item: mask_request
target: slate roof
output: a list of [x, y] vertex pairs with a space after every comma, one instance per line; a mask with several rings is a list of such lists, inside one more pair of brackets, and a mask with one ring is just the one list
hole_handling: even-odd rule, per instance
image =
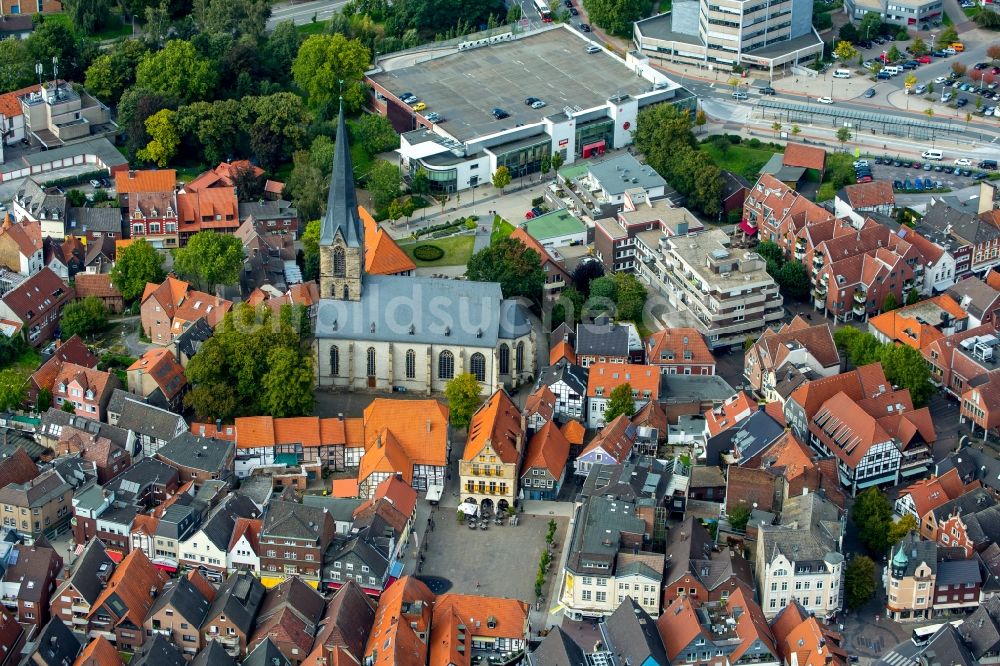
[[186, 430], [165, 444], [158, 450], [156, 455], [166, 461], [182, 467], [204, 470], [213, 473], [220, 473], [224, 471], [227, 463], [234, 451], [235, 443], [231, 441], [199, 437]]
[[201, 627], [210, 607], [210, 602], [198, 587], [191, 583], [187, 577], [169, 580], [149, 611], [147, 617], [156, 613], [163, 609], [168, 607], [195, 627]]
[[216, 511], [201, 527], [202, 532], [217, 549], [227, 551], [237, 518], [256, 518], [261, 514], [252, 500], [245, 496], [237, 494], [232, 494], [227, 497]]
[[349, 142], [344, 119], [343, 107], [338, 116], [335, 149], [326, 210], [320, 229], [320, 246], [332, 245], [337, 235], [341, 236], [348, 247], [363, 248], [365, 238], [363, 224], [358, 213], [358, 207]]
[[174, 337], [173, 342], [177, 357], [186, 356], [190, 358], [195, 355], [200, 348], [202, 344], [212, 336], [213, 332], [211, 327], [204, 318], [200, 318], [188, 327], [185, 331]]
[[777, 440], [784, 432], [784, 428], [773, 420], [763, 409], [755, 412], [735, 426], [721, 432], [708, 440], [706, 447], [706, 465], [715, 466], [720, 464], [722, 451], [731, 451], [733, 456], [740, 460], [751, 458], [761, 452], [770, 444]]
[[933, 575], [938, 569], [938, 545], [932, 541], [921, 539], [918, 533], [910, 532], [891, 553], [890, 562], [896, 561], [892, 559], [902, 550], [907, 560], [907, 564], [904, 575], [909, 578], [914, 575], [917, 567], [923, 564], [927, 565]]
[[616, 356], [625, 357], [629, 355], [628, 327], [610, 322], [603, 323], [578, 323], [576, 334], [576, 352], [578, 356], [585, 355], [593, 355], [609, 357]]
[[272, 500], [267, 507], [262, 528], [262, 534], [271, 537], [300, 539], [305, 540], [318, 540], [322, 538], [324, 525], [327, 515], [322, 508], [308, 506], [294, 502]]
[[969, 277], [958, 282], [949, 288], [945, 293], [958, 302], [959, 306], [981, 321], [991, 308], [995, 308], [1000, 295], [998, 291], [977, 277]]
[[123, 220], [120, 208], [116, 206], [112, 207], [70, 207], [67, 216], [67, 231], [82, 235], [88, 232], [114, 233], [120, 236], [122, 234]]
[[187, 662], [180, 650], [168, 639], [160, 634], [155, 634], [152, 638], [148, 638], [130, 662], [130, 666], [187, 666]]
[[163, 409], [158, 408], [133, 399], [128, 399], [122, 407], [118, 422], [119, 427], [160, 440], [171, 440], [177, 435], [180, 429], [186, 430], [187, 426], [183, 417]]
[[982, 583], [982, 577], [978, 562], [974, 559], [966, 560], [945, 560], [938, 563], [937, 570], [936, 585], [977, 584]]
[[839, 554], [839, 540], [841, 536], [841, 526], [839, 508], [816, 493], [793, 497], [785, 501], [779, 526], [762, 526], [759, 532], [758, 551], [771, 560], [775, 551], [781, 552], [790, 562], [822, 561], [830, 554], [842, 561], [843, 556]]
[[576, 642], [560, 627], [556, 626], [552, 628], [550, 632], [541, 642], [536, 649], [527, 656], [527, 663], [531, 666], [588, 666], [589, 662], [584, 652]]
[[732, 554], [727, 550], [717, 552], [713, 550], [714, 543], [709, 531], [689, 515], [679, 526], [670, 530], [666, 550], [666, 558], [667, 566], [664, 577], [664, 588], [668, 587], [681, 577], [689, 575], [700, 581], [710, 593], [721, 584], [735, 577], [752, 589], [753, 579], [749, 563], [741, 556]]
[[958, 210], [939, 200], [932, 200], [918, 226], [916, 231], [925, 226], [935, 231], [947, 231], [953, 236], [973, 244], [980, 244], [1000, 238], [1000, 229], [988, 222], [980, 219], [971, 212]]
[[353, 518], [354, 512], [366, 501], [358, 498], [344, 498], [316, 495], [304, 495], [302, 499], [304, 505], [315, 507], [326, 508], [335, 521], [340, 522], [351, 522]]
[[535, 391], [543, 385], [550, 387], [561, 380], [567, 384], [573, 392], [582, 397], [586, 396], [588, 381], [588, 370], [582, 367], [561, 361], [554, 365], [544, 368], [541, 372], [535, 386]]
[[206, 616], [206, 621], [223, 614], [248, 637], [263, 599], [266, 589], [253, 574], [245, 571], [236, 571], [229, 576], [220, 588]]
[[273, 641], [269, 638], [265, 638], [252, 650], [242, 662], [242, 666], [292, 666], [290, 661], [283, 655]]
[[919, 652], [916, 662], [920, 664], [956, 666], [972, 666], [980, 663], [963, 641], [959, 630], [954, 627], [949, 623], [945, 623], [941, 628]]
[[89, 604], [93, 604], [100, 595], [102, 588], [100, 576], [106, 580], [115, 564], [108, 555], [103, 542], [99, 539], [93, 539], [88, 542], [71, 575], [67, 582], [73, 585], [83, 599]]
[[24, 659], [21, 663], [32, 664], [39, 666], [64, 666], [68, 664], [72, 664], [81, 650], [82, 646], [75, 634], [57, 617], [53, 617], [33, 640], [25, 645], [22, 654], [33, 655]]
[[967, 617], [958, 630], [960, 634], [976, 658], [981, 658], [987, 653], [1000, 651], [1000, 597], [995, 596], [986, 600]]
[[605, 648], [622, 658], [625, 664], [642, 664], [653, 663], [666, 665], [668, 661], [665, 650], [654, 621], [643, 608], [636, 603], [631, 597], [627, 596], [614, 612], [604, 620], [601, 632], [606, 640]]
[[202, 648], [191, 662], [189, 662], [189, 666], [236, 666], [236, 662], [228, 653], [223, 645], [215, 639], [208, 641], [205, 647]]
[[126, 401], [138, 399], [143, 402], [145, 398], [141, 398], [122, 389], [116, 387], [113, 391], [110, 399], [108, 403], [107, 410], [109, 414], [113, 414], [120, 415]]
[[375, 603], [354, 580], [350, 580], [333, 595], [319, 624], [313, 654], [322, 648], [331, 649], [337, 646], [345, 648], [360, 664], [363, 660], [364, 651], [375, 616]]

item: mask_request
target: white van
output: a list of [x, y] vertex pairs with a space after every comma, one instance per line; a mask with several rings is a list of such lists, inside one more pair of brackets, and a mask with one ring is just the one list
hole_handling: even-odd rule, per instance
[[900, 67], [895, 65], [891, 65], [883, 68], [881, 71], [887, 73], [892, 76], [898, 75], [902, 71]]
[[925, 160], [937, 160], [939, 161], [943, 159], [942, 151], [938, 150], [925, 150], [920, 156]]
[[850, 70], [846, 69], [836, 69], [833, 75], [833, 78], [844, 79], [849, 79], [851, 76]]

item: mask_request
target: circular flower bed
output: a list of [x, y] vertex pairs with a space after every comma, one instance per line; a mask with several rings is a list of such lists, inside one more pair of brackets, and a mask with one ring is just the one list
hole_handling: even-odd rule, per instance
[[445, 254], [443, 249], [435, 245], [424, 244], [415, 247], [413, 251], [416, 258], [422, 261], [431, 262], [441, 259]]

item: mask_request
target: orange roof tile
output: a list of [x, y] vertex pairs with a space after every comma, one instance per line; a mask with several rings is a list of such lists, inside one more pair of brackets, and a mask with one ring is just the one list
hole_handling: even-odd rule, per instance
[[359, 484], [358, 479], [333, 479], [331, 486], [331, 496], [341, 498], [354, 498], [358, 497], [359, 491]]
[[367, 274], [388, 275], [415, 270], [416, 265], [396, 243], [374, 219], [363, 206], [358, 206], [358, 211], [364, 223], [365, 231], [364, 247], [365, 251], [365, 270]]
[[654, 332], [646, 342], [647, 358], [648, 363], [655, 365], [708, 365], [715, 366], [716, 361], [699, 331], [693, 328], [672, 328]]
[[235, 426], [230, 424], [224, 425], [218, 427], [213, 423], [198, 423], [196, 422], [191, 424], [190, 429], [191, 433], [199, 436], [230, 441], [235, 441], [236, 437]]
[[786, 166], [799, 167], [818, 170], [823, 170], [825, 163], [825, 150], [821, 148], [797, 143], [789, 142], [786, 146], [782, 162]]
[[633, 364], [596, 363], [589, 365], [587, 396], [593, 397], [598, 395], [598, 389], [602, 389], [602, 395], [606, 397], [618, 386], [628, 383], [633, 391], [641, 395], [649, 390], [649, 399], [656, 400], [659, 394], [660, 378], [660, 371], [656, 366]]
[[144, 170], [120, 171], [115, 173], [115, 183], [118, 194], [166, 192], [172, 193], [177, 183], [176, 171], [172, 169], [164, 169], [162, 170]]
[[628, 431], [631, 424], [628, 416], [622, 414], [606, 425], [590, 443], [581, 451], [581, 456], [600, 448], [613, 458], [615, 462], [620, 464], [625, 461], [632, 449], [634, 442], [634, 434], [630, 437]]
[[[442, 465], [447, 464], [448, 417], [449, 411], [446, 405], [436, 400], [397, 400], [385, 398], [376, 398], [364, 411], [364, 439], [366, 450], [372, 446], [375, 434], [386, 428], [391, 431], [409, 459], [415, 464]], [[349, 432], [352, 425], [348, 424]]]
[[98, 636], [91, 639], [74, 661], [73, 666], [120, 666], [123, 662], [121, 657], [116, 648], [107, 639], [102, 636]]
[[40, 91], [40, 84], [30, 86], [9, 92], [0, 95], [0, 114], [9, 119], [12, 119], [22, 115], [22, 109], [20, 101], [21, 96]]
[[253, 164], [248, 160], [237, 160], [229, 162], [221, 162], [213, 171], [220, 176], [229, 180], [229, 184], [232, 184], [232, 179], [237, 176], [239, 171], [246, 169], [251, 169], [255, 177], [259, 178], [265, 174], [263, 169]]
[[757, 411], [758, 407], [756, 402], [747, 392], [741, 391], [723, 402], [719, 407], [707, 410], [704, 415], [709, 436], [714, 436], [734, 426]]
[[554, 365], [564, 358], [569, 364], [576, 364], [576, 355], [573, 346], [567, 340], [561, 340], [554, 345], [550, 351], [549, 364]]
[[981, 486], [981, 482], [977, 480], [966, 485], [962, 481], [956, 468], [952, 468], [940, 477], [936, 476], [920, 480], [901, 490], [898, 496], [902, 497], [909, 495], [915, 509], [917, 516], [921, 519], [927, 514], [945, 503], [954, 499]]
[[69, 384], [75, 381], [80, 384], [84, 390], [89, 389], [93, 391], [96, 400], [103, 395], [112, 376], [110, 372], [101, 371], [94, 368], [89, 368], [72, 363], [64, 363], [57, 374], [53, 383], [53, 388], [57, 389], [60, 384]]
[[522, 469], [522, 475], [526, 475], [531, 468], [545, 468], [556, 479], [562, 478], [570, 451], [570, 442], [553, 421], [548, 421], [530, 438]]
[[[730, 616], [737, 617], [736, 626], [736, 632], [740, 639], [740, 644], [729, 656], [730, 663], [737, 663], [742, 656], [758, 640], [766, 646], [775, 657], [779, 654], [772, 632], [760, 607], [754, 600], [752, 594], [739, 585], [730, 595], [726, 603]], [[741, 613], [737, 614], [736, 609], [742, 609]]]
[[899, 309], [886, 312], [869, 319], [869, 327], [880, 333], [889, 340], [921, 350], [932, 342], [946, 336], [938, 327], [942, 322], [941, 317], [946, 314], [954, 321], [966, 320], [969, 316], [952, 297], [945, 294], [940, 295]]
[[51, 390], [55, 380], [65, 362], [69, 362], [86, 367], [96, 367], [99, 359], [91, 353], [83, 341], [75, 334], [66, 342], [58, 346], [52, 356], [47, 360], [32, 374], [31, 378], [37, 387]]
[[366, 662], [373, 666], [383, 666], [422, 665], [427, 663], [428, 653], [428, 642], [419, 638], [417, 632], [425, 634], [431, 630], [434, 596], [424, 583], [409, 575], [398, 580], [387, 588], [380, 597], [373, 624], [365, 649]]
[[233, 532], [227, 550], [232, 550], [240, 539], [245, 536], [251, 547], [254, 553], [259, 553], [259, 537], [263, 521], [260, 519], [238, 517], [234, 523]]
[[469, 633], [474, 637], [503, 638], [522, 640], [526, 637], [529, 607], [527, 603], [516, 599], [449, 593], [438, 596], [435, 604], [432, 625], [437, 621], [438, 613], [453, 612], [467, 624]]
[[178, 217], [183, 232], [195, 232], [205, 229], [236, 229], [240, 224], [236, 191], [234, 187], [212, 187], [201, 190], [177, 194]]
[[578, 421], [571, 419], [561, 426], [561, 430], [569, 442], [574, 445], [582, 445], [583, 443], [586, 430], [584, 426]]
[[882, 205], [896, 206], [892, 185], [889, 181], [881, 180], [874, 180], [867, 183], [851, 184], [844, 187], [846, 197], [849, 204], [853, 209], [870, 208]]
[[386, 428], [382, 429], [374, 434], [371, 441], [360, 461], [358, 476], [359, 485], [377, 472], [402, 475], [403, 479], [406, 483], [412, 483], [413, 471], [413, 463], [393, 433]]
[[237, 448], [251, 448], [275, 445], [275, 440], [273, 422], [273, 418], [269, 416], [256, 416], [254, 417], [243, 417], [235, 419], [237, 438]]
[[172, 351], [166, 348], [150, 348], [128, 368], [127, 372], [137, 372], [141, 371], [151, 376], [156, 384], [168, 400], [172, 399], [188, 384], [183, 368], [177, 361]]
[[125, 608], [125, 615], [135, 627], [141, 627], [144, 620], [155, 600], [154, 596], [149, 593], [152, 588], [161, 591], [168, 578], [166, 573], [153, 565], [141, 549], [135, 549], [130, 552], [116, 569], [98, 598], [91, 606], [88, 618], [99, 612], [113, 593], [122, 601]]
[[520, 411], [504, 390], [499, 389], [474, 414], [469, 426], [466, 446], [462, 460], [471, 461], [482, 453], [487, 446], [506, 464], [517, 464], [523, 452], [525, 434], [522, 425]]
[[402, 482], [397, 477], [393, 476], [380, 482], [375, 491], [373, 502], [377, 503], [380, 499], [388, 502], [402, 514], [408, 517], [414, 515], [417, 502], [417, 493], [412, 487]]
[[547, 421], [551, 420], [554, 412], [554, 408], [556, 401], [556, 397], [547, 385], [543, 385], [533, 392], [526, 398], [523, 413], [527, 417], [537, 414]]
[[772, 402], [765, 404], [764, 411], [778, 423], [781, 425], [785, 425], [787, 423], [787, 419], [783, 413], [783, 408], [781, 403], [777, 402]]
[[676, 598], [663, 612], [656, 622], [658, 632], [662, 641], [668, 657], [671, 662], [675, 661], [684, 649], [694, 641], [702, 632], [701, 624], [696, 613], [694, 603], [687, 595]]

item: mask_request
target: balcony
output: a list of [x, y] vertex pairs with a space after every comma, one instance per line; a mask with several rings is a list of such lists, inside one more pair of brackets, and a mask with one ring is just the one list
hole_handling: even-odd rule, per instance
[[911, 280], [905, 280], [903, 284], [903, 289], [904, 291], [908, 291], [913, 288], [914, 288], [914, 280], [910, 279]]
[[857, 303], [853, 306], [852, 311], [856, 316], [865, 316], [865, 308], [864, 303]]
[[853, 297], [856, 304], [864, 305], [867, 300], [867, 293], [860, 291], [855, 291]]
[[824, 262], [824, 257], [822, 252], [818, 252], [814, 254], [812, 262], [815, 268], [816, 267], [822, 266]]

